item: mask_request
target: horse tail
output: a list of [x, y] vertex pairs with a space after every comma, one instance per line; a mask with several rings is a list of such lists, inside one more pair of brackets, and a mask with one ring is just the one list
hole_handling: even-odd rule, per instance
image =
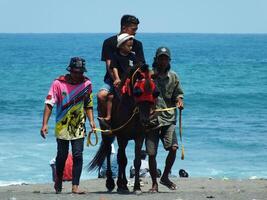
[[102, 140], [99, 148], [96, 154], [93, 159], [92, 159], [88, 165], [88, 170], [89, 172], [93, 171], [98, 170], [101, 168], [106, 158], [110, 153], [111, 155], [111, 145], [113, 142], [115, 138], [115, 136], [110, 136], [102, 135]]

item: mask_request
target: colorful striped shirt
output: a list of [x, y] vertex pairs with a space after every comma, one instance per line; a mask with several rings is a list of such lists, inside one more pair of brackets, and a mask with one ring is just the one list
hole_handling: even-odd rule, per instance
[[69, 140], [73, 140], [85, 137], [86, 128], [85, 127], [86, 116], [84, 108], [88, 108], [93, 107], [92, 85], [90, 80], [85, 77], [83, 82], [79, 84], [72, 84], [67, 81], [69, 75], [65, 75], [60, 77], [53, 82], [50, 89], [45, 101], [46, 104], [49, 104], [53, 107], [55, 104], [57, 106], [56, 115], [56, 121], [55, 134], [58, 139]]

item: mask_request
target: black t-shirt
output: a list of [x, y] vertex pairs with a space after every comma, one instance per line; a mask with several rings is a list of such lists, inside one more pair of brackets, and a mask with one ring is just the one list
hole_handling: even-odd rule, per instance
[[113, 69], [113, 68], [117, 68], [118, 70], [118, 72], [120, 79], [126, 78], [125, 77], [129, 72], [131, 68], [133, 68], [136, 63], [136, 56], [134, 52], [131, 52], [126, 56], [120, 54], [119, 51], [116, 51], [113, 55], [111, 61], [110, 67]]
[[[119, 35], [115, 35], [107, 39], [103, 42], [102, 50], [101, 61], [111, 60], [114, 54], [117, 50], [117, 36]], [[135, 54], [137, 63], [138, 62], [145, 63], [144, 53], [143, 50], [143, 46], [141, 42], [135, 39], [133, 41], [133, 46], [132, 50]], [[111, 79], [109, 74], [107, 71], [104, 80], [106, 82]]]

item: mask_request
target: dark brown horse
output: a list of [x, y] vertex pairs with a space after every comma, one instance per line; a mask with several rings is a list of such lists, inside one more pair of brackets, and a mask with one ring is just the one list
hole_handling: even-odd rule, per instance
[[141, 149], [144, 141], [146, 129], [149, 127], [149, 120], [150, 114], [155, 105], [155, 100], [159, 94], [151, 77], [147, 65], [142, 67], [133, 69], [129, 72], [129, 76], [125, 78], [122, 89], [122, 93], [120, 97], [114, 98], [112, 112], [112, 117], [111, 126], [112, 134], [102, 134], [102, 141], [99, 149], [92, 161], [89, 164], [89, 171], [100, 169], [105, 159], [107, 158], [107, 169], [106, 174], [107, 178], [106, 182], [106, 186], [109, 191], [113, 190], [115, 186], [112, 176], [110, 161], [111, 149], [111, 145], [116, 136], [118, 145], [118, 152], [117, 156], [118, 168], [117, 191], [120, 192], [129, 192], [127, 185], [126, 171], [127, 159], [125, 151], [128, 141], [133, 139], [135, 142], [135, 160], [134, 158], [135, 176], [134, 191], [141, 191], [140, 185], [139, 174], [141, 163]]

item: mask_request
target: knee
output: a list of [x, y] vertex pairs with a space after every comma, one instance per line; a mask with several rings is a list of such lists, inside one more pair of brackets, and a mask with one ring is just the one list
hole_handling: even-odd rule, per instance
[[107, 92], [104, 90], [102, 90], [98, 92], [97, 97], [98, 101], [102, 101], [101, 102], [106, 100], [107, 96]]
[[156, 155], [149, 155], [149, 160], [151, 161], [155, 161], [156, 159]]
[[113, 100], [114, 95], [110, 94], [108, 94], [107, 97], [108, 100], [111, 101]]
[[68, 153], [68, 151], [67, 150], [59, 149], [58, 148], [57, 157], [58, 159], [62, 159], [63, 160], [67, 159]]
[[155, 160], [157, 153], [157, 151], [153, 150], [149, 150], [148, 152], [147, 150], [148, 157], [149, 155], [149, 159], [153, 159], [154, 158]]
[[64, 153], [59, 153], [59, 151], [56, 158], [56, 162], [58, 162], [62, 161], [62, 162], [66, 160], [68, 155], [66, 152], [66, 154]]
[[78, 161], [84, 160], [83, 159], [83, 153], [81, 152], [75, 152], [73, 155], [73, 160]]

